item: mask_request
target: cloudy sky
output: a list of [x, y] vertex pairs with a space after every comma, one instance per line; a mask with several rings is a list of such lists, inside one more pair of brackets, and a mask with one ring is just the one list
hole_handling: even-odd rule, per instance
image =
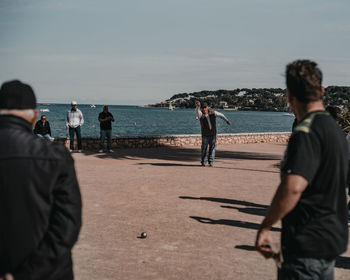
[[349, 85], [350, 69], [350, 1], [345, 0], [177, 0], [7, 0], [0, 0], [0, 82], [16, 78], [32, 85], [38, 96], [39, 102], [58, 102], [67, 103], [75, 98], [79, 103], [140, 105], [158, 102], [178, 93], [205, 90], [263, 87], [284, 87], [283, 73], [286, 63], [299, 58], [309, 58], [318, 62], [325, 76], [324, 85]]

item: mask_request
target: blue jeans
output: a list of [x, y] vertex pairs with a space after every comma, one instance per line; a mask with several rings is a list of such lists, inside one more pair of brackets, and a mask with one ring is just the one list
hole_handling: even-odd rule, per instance
[[101, 128], [100, 133], [100, 149], [103, 150], [104, 148], [104, 144], [106, 136], [107, 138], [107, 150], [110, 150], [111, 148], [112, 139], [111, 134], [112, 131], [110, 130], [102, 130]]
[[73, 150], [74, 150], [74, 133], [76, 133], [77, 137], [78, 150], [80, 150], [82, 149], [81, 134], [81, 129], [79, 125], [78, 127], [74, 128], [69, 128], [70, 144], [70, 149]]
[[335, 260], [331, 260], [331, 261], [323, 259], [303, 258], [296, 258], [291, 260], [286, 261], [282, 264], [282, 268], [278, 270], [278, 280], [312, 280], [316, 279], [321, 280], [334, 280], [334, 270]]
[[51, 136], [48, 134], [43, 135], [41, 134], [37, 134], [38, 137], [43, 138], [49, 141], [51, 141]]
[[206, 163], [206, 159], [208, 146], [209, 146], [208, 160], [209, 164], [212, 164], [214, 161], [215, 155], [216, 139], [216, 135], [212, 136], [202, 136], [201, 156], [201, 163], [204, 164]]

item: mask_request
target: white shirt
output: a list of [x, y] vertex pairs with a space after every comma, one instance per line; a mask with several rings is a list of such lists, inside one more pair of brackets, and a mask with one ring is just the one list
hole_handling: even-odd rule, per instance
[[67, 112], [66, 123], [69, 127], [75, 128], [84, 124], [84, 120], [82, 112], [79, 109], [73, 110], [72, 109]]

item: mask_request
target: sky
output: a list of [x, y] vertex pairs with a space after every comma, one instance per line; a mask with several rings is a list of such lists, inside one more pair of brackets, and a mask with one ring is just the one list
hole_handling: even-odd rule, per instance
[[318, 63], [324, 75], [324, 86], [335, 85], [349, 86], [350, 68], [350, 15], [350, 0], [186, 0], [34, 0], [0, 0], [0, 82], [17, 79], [31, 85], [35, 91], [39, 102], [68, 103], [72, 100], [88, 104], [142, 105], [159, 102], [179, 93], [220, 89], [285, 87], [284, 72], [286, 64], [296, 59], [312, 59]]

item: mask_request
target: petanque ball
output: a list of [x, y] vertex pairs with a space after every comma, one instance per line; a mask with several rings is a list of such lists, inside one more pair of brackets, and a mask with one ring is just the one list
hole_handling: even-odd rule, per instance
[[142, 232], [140, 236], [142, 238], [146, 238], [147, 237], [147, 233], [146, 232]]

